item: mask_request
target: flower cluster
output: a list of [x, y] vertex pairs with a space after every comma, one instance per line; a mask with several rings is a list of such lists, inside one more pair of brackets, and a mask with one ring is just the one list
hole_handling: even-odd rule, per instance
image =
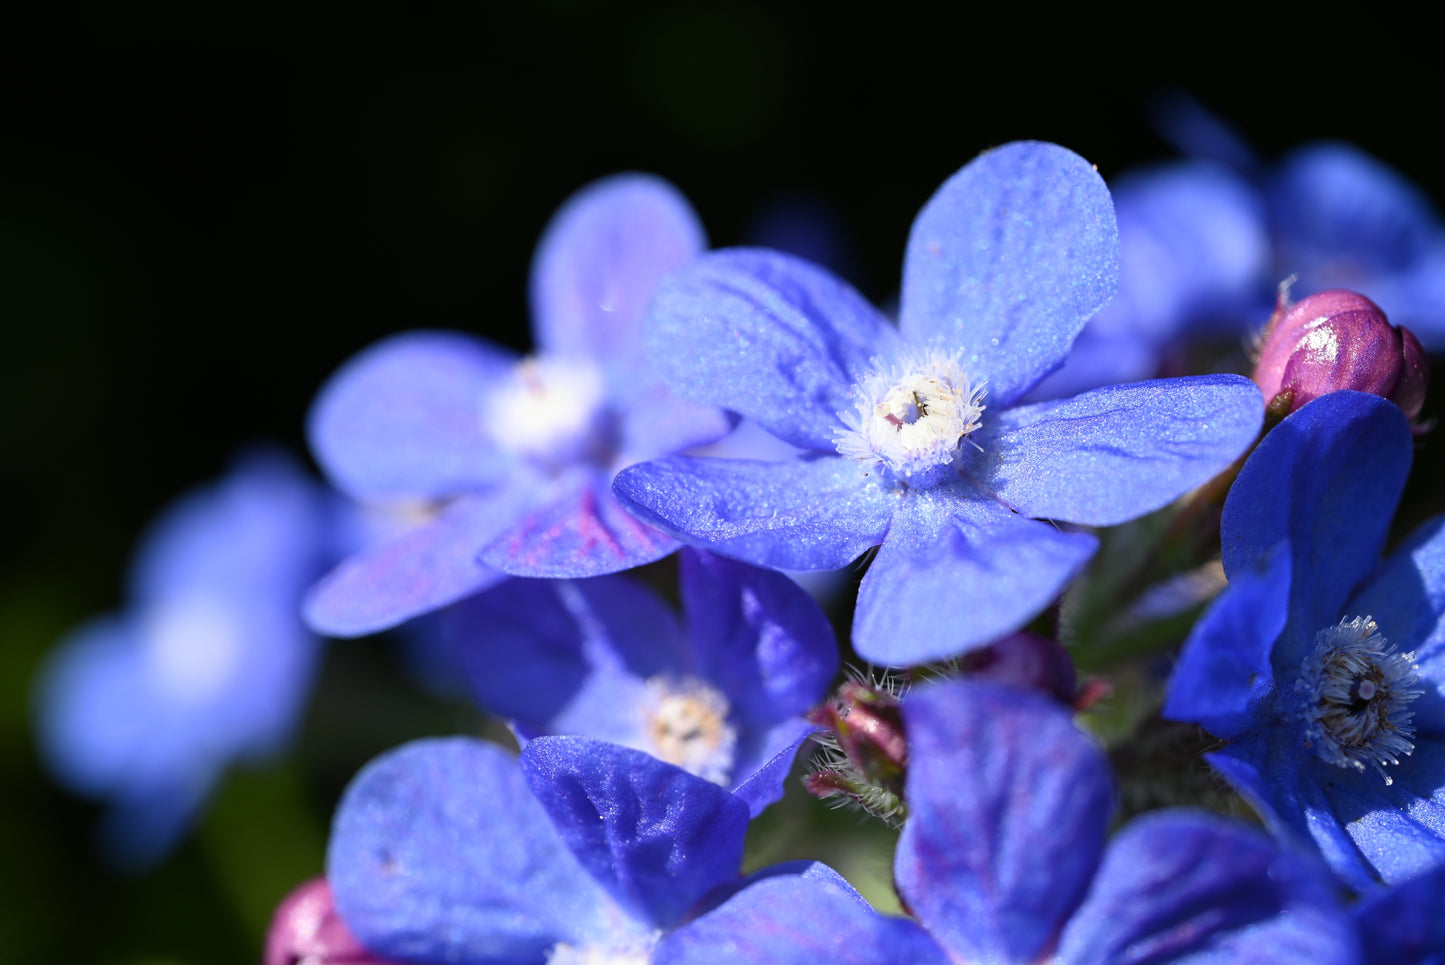
[[[266, 961], [573, 965], [861, 963], [1426, 962], [1445, 954], [1436, 908], [1445, 868], [1445, 517], [1429, 520], [1384, 554], [1426, 416], [1431, 316], [1433, 215], [1397, 191], [1401, 214], [1367, 237], [1397, 269], [1381, 298], [1315, 284], [1320, 263], [1349, 253], [1295, 194], [1348, 181], [1349, 163], [1320, 148], [1253, 185], [1217, 166], [1182, 168], [1110, 190], [1090, 163], [1058, 145], [1020, 141], [981, 154], [923, 204], [906, 242], [897, 323], [841, 278], [799, 256], [764, 248], [706, 249], [700, 223], [678, 191], [653, 176], [599, 180], [566, 202], [541, 237], [530, 280], [537, 351], [524, 359], [461, 332], [397, 334], [348, 361], [321, 389], [307, 424], [314, 455], [339, 495], [325, 498], [275, 463], [250, 464], [169, 520], [139, 562], [135, 611], [82, 632], [47, 672], [39, 705], [46, 751], [74, 787], [116, 800], [121, 839], [154, 850], [171, 841], [225, 764], [280, 741], [303, 696], [318, 634], [353, 637], [407, 625], [454, 688], [506, 724], [511, 746], [470, 736], [428, 737], [380, 754], [350, 782], [335, 812], [324, 871], [277, 908]], [[758, 843], [804, 747], [823, 748], [802, 788], [833, 803], [858, 804], [897, 830], [891, 915], [799, 839], [780, 851]], [[1118, 342], [1115, 369], [1151, 377], [1202, 315], [1244, 318], [1262, 333], [1252, 368], [1098, 385], [1100, 345]], [[861, 571], [854, 608], [825, 612], [798, 571]], [[1252, 289], [1270, 256], [1283, 273], [1273, 314]], [[872, 666], [842, 682], [836, 626], [852, 626], [845, 650]], [[120, 708], [139, 691], [154, 722]], [[1283, 212], [1262, 229], [1256, 208]]]

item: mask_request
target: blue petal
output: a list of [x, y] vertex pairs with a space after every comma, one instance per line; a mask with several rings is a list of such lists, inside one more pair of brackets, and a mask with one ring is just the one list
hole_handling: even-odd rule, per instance
[[692, 404], [679, 398], [659, 381], [649, 379], [622, 413], [622, 440], [617, 467], [663, 457], [683, 450], [713, 442], [728, 434], [734, 428], [735, 418], [719, 408]]
[[433, 500], [496, 483], [512, 460], [482, 434], [480, 411], [486, 392], [509, 374], [517, 361], [509, 354], [463, 334], [413, 331], [392, 337], [368, 348], [342, 366], [323, 387], [309, 413], [307, 429], [311, 450], [333, 484], [354, 498], [365, 501]]
[[1275, 687], [1270, 655], [1287, 621], [1291, 588], [1290, 558], [1287, 545], [1282, 543], [1265, 561], [1260, 571], [1237, 572], [1228, 587], [1195, 624], [1172, 672], [1162, 713], [1168, 719], [1199, 723], [1219, 738], [1232, 739], [1255, 724], [1255, 705]]
[[505, 574], [476, 562], [477, 553], [510, 518], [492, 499], [466, 496], [449, 505], [438, 517], [398, 536], [369, 547], [338, 565], [310, 591], [304, 606], [304, 619], [313, 629], [332, 636], [353, 637], [384, 630], [480, 591], [505, 579]]
[[719, 962], [762, 965], [943, 965], [950, 960], [914, 922], [877, 915], [847, 884], [798, 875], [780, 875], [753, 882], [716, 909], [661, 939], [652, 956], [652, 965], [712, 965]]
[[677, 543], [666, 534], [646, 524], [624, 509], [613, 494], [608, 474], [582, 465], [540, 486], [529, 506], [516, 516], [515, 521], [479, 552], [480, 562], [512, 575], [539, 578], [579, 578], [619, 572], [662, 558], [677, 549]]
[[1015, 142], [983, 154], [950, 178], [934, 195], [916, 218], [907, 244], [900, 325], [907, 341], [916, 344], [942, 343], [963, 350], [962, 363], [974, 383], [987, 382], [990, 406], [1007, 407], [1062, 363], [1081, 327], [1114, 293], [1118, 279], [1118, 239], [1112, 203], [1103, 181], [1085, 160], [1058, 146], [1039, 142]]
[[680, 588], [696, 665], [688, 671], [721, 687], [739, 720], [760, 730], [806, 711], [821, 699], [839, 667], [838, 648], [830, 623], [814, 600], [788, 577], [702, 551], [686, 549], [680, 554]]
[[639, 751], [577, 737], [542, 737], [528, 743], [520, 758], [524, 775], [577, 858], [600, 883], [638, 916], [662, 928], [676, 924], [711, 889], [738, 877], [749, 814], [747, 805], [722, 788]]
[[1256, 386], [1243, 377], [1225, 375], [1143, 382], [1100, 389], [1070, 400], [1016, 408], [987, 419], [975, 439], [984, 452], [977, 454], [971, 474], [980, 485], [1023, 514], [1099, 526], [1118, 524], [1158, 508], [1225, 470], [1255, 440], [1262, 420], [1264, 403]]
[[588, 686], [593, 676], [604, 675], [606, 685], [618, 685], [630, 679], [636, 687], [655, 674], [685, 672], [686, 649], [677, 620], [655, 593], [625, 577], [610, 576], [578, 581], [512, 580], [460, 603], [448, 613], [445, 632], [462, 660], [472, 690], [485, 708], [516, 723], [529, 734], [576, 734], [621, 742], [637, 731], [638, 705], [613, 686]]
[[515, 761], [499, 749], [478, 741], [456, 738], [413, 742], [373, 760], [351, 783], [338, 808], [328, 852], [327, 872], [341, 916], [363, 945], [379, 955], [411, 961], [510, 965], [542, 961], [555, 942], [608, 937], [614, 923], [626, 922], [567, 849], [524, 781]]
[[1369, 962], [1438, 965], [1445, 957], [1445, 917], [1439, 913], [1445, 906], [1445, 864], [1401, 882], [1397, 887], [1366, 896], [1351, 909], [1351, 916], [1370, 955]]
[[1058, 596], [1097, 548], [1097, 540], [1089, 534], [1063, 532], [1047, 524], [1012, 514], [991, 499], [961, 488], [910, 493], [863, 580], [854, 619], [853, 640], [859, 656], [884, 666], [907, 666], [958, 655], [1020, 628]]
[[543, 352], [600, 361], [622, 399], [628, 397], [645, 371], [642, 361], [642, 319], [662, 277], [697, 257], [706, 247], [705, 233], [686, 199], [668, 182], [651, 175], [623, 174], [599, 180], [575, 193], [553, 216], [535, 252], [531, 278], [531, 297], [536, 339]]
[[623, 504], [648, 523], [682, 539], [758, 565], [791, 569], [829, 569], [841, 567], [881, 541], [898, 501], [897, 493], [862, 473], [856, 464], [839, 456], [771, 462], [746, 460], [675, 457], [626, 468], [614, 479], [614, 491]]
[[958, 960], [1032, 962], [1047, 958], [1065, 921], [1084, 897], [1101, 855], [1113, 794], [1111, 775], [1103, 754], [1056, 703], [1027, 690], [964, 681], [921, 687], [908, 695], [902, 705], [910, 756], [905, 795], [910, 814], [898, 844], [894, 873], [899, 893], [918, 919]]
[[762, 249], [732, 249], [713, 253], [664, 281], [650, 313], [646, 334], [648, 356], [669, 385], [685, 398], [730, 409], [757, 421], [778, 437], [804, 448], [834, 451], [834, 436], [843, 427], [837, 413], [854, 408], [852, 386], [867, 372], [874, 357], [892, 358], [897, 341], [895, 329], [860, 294], [826, 271], [794, 257]]
[[1358, 961], [1355, 936], [1330, 888], [1325, 870], [1285, 852], [1258, 831], [1211, 815], [1172, 811], [1147, 815], [1132, 822], [1111, 842], [1089, 896], [1065, 931], [1059, 957], [1073, 965], [1143, 965], [1162, 961], [1220, 965], [1254, 961], [1305, 965], [1348, 964]]
[[[1322, 826], [1335, 834], [1334, 826], [1341, 826], [1378, 879], [1394, 884], [1445, 861], [1445, 746], [1435, 740], [1418, 741], [1412, 754], [1386, 769], [1393, 782], [1389, 784], [1371, 768], [1361, 772], [1339, 768], [1322, 761], [1312, 762], [1318, 795], [1306, 800], [1306, 815], [1312, 833], [1319, 835]], [[1347, 855], [1348, 861], [1335, 869], [1343, 875], [1351, 874], [1354, 855]]]
[[805, 741], [819, 729], [800, 718], [794, 718], [780, 723], [752, 742], [757, 749], [751, 754], [740, 754], [734, 768], [734, 785], [730, 790], [747, 804], [751, 817], [756, 817], [769, 806], [782, 798], [786, 782], [798, 753]]
[[[1406, 419], [1395, 405], [1370, 394], [1342, 391], [1319, 397], [1289, 416], [1267, 435], [1245, 463], [1226, 500], [1221, 523], [1222, 555], [1227, 576], [1258, 563], [1280, 540], [1290, 541], [1296, 590], [1290, 622], [1301, 629], [1300, 640], [1338, 621], [1342, 604], [1376, 565], [1411, 464], [1411, 438]], [[1296, 666], [1304, 654], [1276, 651], [1276, 665]]]

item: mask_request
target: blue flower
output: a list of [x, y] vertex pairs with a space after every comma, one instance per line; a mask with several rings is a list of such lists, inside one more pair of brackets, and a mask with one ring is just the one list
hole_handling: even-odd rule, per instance
[[36, 691], [37, 734], [43, 756], [58, 779], [73, 791], [110, 802], [101, 830], [105, 851], [122, 865], [142, 866], [160, 859], [187, 829], [225, 769], [235, 761], [260, 759], [281, 749], [296, 725], [319, 657], [320, 641], [302, 625], [298, 609], [303, 592], [328, 563], [331, 508], [320, 489], [287, 459], [269, 453], [241, 460], [224, 480], [191, 493], [165, 512], [148, 530], [133, 560], [128, 608], [83, 626], [68, 637], [44, 666]]
[[595, 182], [568, 201], [549, 224], [534, 259], [530, 291], [539, 353], [523, 360], [474, 336], [418, 331], [386, 339], [346, 363], [323, 388], [309, 416], [311, 449], [333, 483], [350, 497], [367, 504], [413, 509], [420, 524], [345, 561], [318, 586], [307, 603], [306, 619], [324, 632], [348, 636], [384, 629], [493, 585], [509, 574], [534, 577], [583, 577], [618, 571], [665, 556], [678, 544], [623, 511], [609, 491], [615, 469], [723, 435], [729, 425], [722, 413], [681, 403], [664, 388], [641, 357], [640, 325], [644, 309], [662, 275], [694, 258], [704, 247], [703, 233], [686, 201], [666, 182], [637, 174]]
[[[342, 920], [363, 946], [380, 956], [421, 963], [645, 963], [659, 935], [685, 925], [694, 915], [745, 883], [739, 872], [750, 811], [742, 800], [716, 785], [632, 749], [577, 737], [545, 737], [529, 742], [518, 761], [493, 745], [465, 738], [413, 742], [374, 760], [350, 784], [335, 816], [326, 870]], [[829, 871], [787, 865], [771, 873], [837, 879]]]
[[845, 283], [804, 262], [766, 250], [726, 250], [707, 256], [663, 282], [649, 318], [649, 352], [670, 385], [682, 396], [734, 410], [807, 452], [795, 460], [772, 462], [672, 457], [620, 472], [614, 491], [642, 519], [682, 538], [760, 565], [796, 569], [836, 568], [882, 544], [862, 584], [853, 632], [858, 654], [875, 663], [901, 665], [950, 656], [1018, 628], [1054, 598], [1097, 547], [1095, 537], [1038, 520], [1109, 526], [1157, 508], [1225, 468], [1256, 434], [1263, 410], [1258, 390], [1242, 378], [1223, 376], [1119, 386], [1058, 403], [1019, 405], [1021, 397], [1061, 363], [1080, 327], [1114, 290], [1117, 242], [1109, 194], [1087, 162], [1054, 144], [1016, 143], [985, 154], [948, 180], [914, 222], [906, 256], [900, 331]]
[[[1105, 841], [1114, 789], [1105, 757], [1059, 707], [1041, 695], [992, 684], [961, 681], [919, 688], [902, 702], [909, 742], [908, 817], [898, 845], [893, 874], [902, 900], [917, 923], [877, 916], [852, 893], [834, 883], [797, 879], [768, 879], [750, 885], [682, 931], [663, 937], [654, 955], [654, 965], [688, 965], [713, 961], [791, 965], [818, 961], [886, 965], [926, 962], [1057, 963], [1064, 965], [1188, 962], [1352, 963], [1358, 960], [1353, 930], [1331, 890], [1328, 876], [1308, 858], [1292, 854], [1251, 828], [1204, 813], [1165, 810], [1137, 819]], [[720, 948], [729, 953], [722, 959], [708, 957]]]
[[1445, 707], [1440, 694], [1445, 666], [1445, 519], [1426, 523], [1384, 562], [1379, 558], [1411, 463], [1411, 433], [1400, 409], [1376, 396], [1344, 390], [1321, 397], [1292, 414], [1268, 435], [1244, 466], [1226, 502], [1222, 520], [1223, 565], [1231, 584], [1198, 622], [1180, 654], [1163, 711], [1173, 719], [1199, 723], [1228, 743], [1208, 759], [1262, 814], [1275, 831], [1293, 840], [1313, 843], [1337, 872], [1358, 889], [1406, 878], [1445, 860]]
[[1273, 166], [1262, 165], [1238, 139], [1196, 109], [1173, 119], [1186, 146], [1218, 160], [1190, 159], [1128, 173], [1112, 182], [1122, 248], [1119, 296], [1083, 331], [1070, 362], [1039, 389], [1038, 397], [1050, 397], [1100, 385], [1155, 375], [1186, 339], [1208, 336], [1235, 339], [1262, 329], [1271, 312], [1279, 283], [1294, 277], [1294, 290], [1306, 294], [1341, 287], [1362, 291], [1383, 308], [1393, 324], [1409, 328], [1430, 351], [1445, 348], [1445, 227], [1430, 200], [1397, 172], [1350, 144], [1320, 141], [1295, 149]]
[[1441, 965], [1445, 960], [1445, 917], [1439, 913], [1445, 905], [1445, 865], [1438, 866], [1389, 888], [1384, 888], [1365, 896], [1349, 910], [1358, 930], [1368, 965]]
[[837, 643], [827, 619], [814, 601], [786, 576], [695, 550], [680, 553], [680, 586], [685, 627], [650, 589], [619, 575], [574, 581], [512, 580], [459, 604], [447, 614], [447, 635], [482, 706], [508, 719], [523, 740], [547, 734], [574, 734], [636, 748], [746, 796], [755, 814], [782, 794], [782, 785], [799, 742], [815, 729], [801, 715], [821, 700], [838, 669]]

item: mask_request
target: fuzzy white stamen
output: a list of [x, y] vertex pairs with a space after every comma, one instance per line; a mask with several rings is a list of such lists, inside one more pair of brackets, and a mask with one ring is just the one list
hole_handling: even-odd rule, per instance
[[1383, 768], [1412, 753], [1415, 729], [1410, 704], [1423, 693], [1413, 652], [1401, 653], [1382, 636], [1372, 618], [1364, 615], [1318, 632], [1314, 650], [1305, 660], [1294, 690], [1304, 700], [1300, 712], [1304, 720], [1307, 743], [1323, 761], [1362, 772], [1367, 765], [1374, 768], [1390, 785], [1393, 781]]
[[875, 361], [876, 369], [855, 386], [856, 410], [838, 413], [847, 428], [834, 437], [838, 452], [870, 468], [883, 465], [897, 481], [919, 488], [931, 487], [945, 480], [954, 470], [961, 456], [961, 441], [980, 426], [984, 386], [971, 384], [960, 363], [960, 353], [948, 354], [936, 349], [906, 358], [888, 370]]
[[698, 680], [654, 677], [647, 684], [649, 699], [643, 710], [643, 731], [646, 743], [643, 749], [655, 756], [716, 784], [726, 785], [731, 778], [735, 760], [737, 731], [729, 722], [729, 702], [720, 691]]
[[539, 356], [521, 360], [510, 377], [483, 399], [483, 430], [502, 447], [550, 467], [587, 459], [604, 460], [614, 442], [611, 436], [614, 418], [607, 404], [607, 389], [603, 375], [596, 367], [580, 359]]

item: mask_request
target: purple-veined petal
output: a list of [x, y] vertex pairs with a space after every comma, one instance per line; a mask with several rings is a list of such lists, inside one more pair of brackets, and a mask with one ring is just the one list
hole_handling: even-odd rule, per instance
[[417, 741], [380, 756], [361, 771], [344, 794], [334, 822], [326, 869], [342, 918], [362, 944], [379, 955], [421, 962], [460, 961], [504, 965], [542, 961], [555, 942], [607, 938], [612, 927], [627, 922], [569, 851], [523, 779], [516, 761], [495, 746], [464, 738]]
[[873, 358], [891, 359], [897, 346], [896, 329], [854, 289], [825, 270], [792, 256], [763, 249], [730, 249], [712, 253], [664, 280], [650, 312], [645, 335], [649, 359], [663, 378], [683, 398], [722, 407], [752, 418], [778, 437], [804, 448], [833, 451], [835, 434], [843, 427], [837, 413], [854, 407], [852, 387], [867, 371]]
[[661, 928], [676, 924], [708, 891], [738, 876], [749, 813], [747, 805], [724, 789], [644, 753], [615, 745], [576, 737], [540, 737], [528, 743], [521, 756], [522, 771], [541, 804], [550, 813], [561, 836], [593, 877], [635, 914]]
[[902, 294], [901, 329], [908, 342], [923, 345], [939, 340], [944, 348], [962, 350], [961, 362], [972, 380], [987, 383], [990, 406], [1007, 407], [1062, 363], [1081, 327], [1114, 293], [1118, 278], [1118, 239], [1112, 202], [1103, 181], [1086, 161], [1063, 148], [1042, 142], [1015, 142], [982, 154], [946, 181], [917, 216], [908, 241]]
[[875, 477], [865, 477], [855, 463], [836, 456], [773, 462], [747, 460], [674, 457], [626, 468], [614, 479], [614, 491], [623, 504], [645, 521], [688, 542], [759, 565], [791, 569], [829, 569], [842, 567], [881, 540], [899, 500], [896, 492], [881, 485]]
[[411, 331], [377, 343], [346, 362], [323, 387], [312, 407], [307, 428], [311, 450], [333, 484], [353, 498], [364, 501], [429, 501], [496, 484], [513, 460], [484, 436], [483, 405], [487, 391], [510, 374], [517, 361], [511, 354], [465, 334]]
[[639, 687], [649, 677], [666, 672], [685, 673], [686, 650], [677, 619], [655, 593], [627, 578], [614, 575], [575, 581], [513, 579], [462, 602], [447, 613], [445, 632], [465, 668], [471, 690], [485, 708], [520, 725], [528, 734], [568, 733], [619, 741], [638, 727], [638, 705], [613, 688], [588, 686], [590, 676], [602, 674], [610, 684], [622, 684], [628, 677]]
[[946, 965], [948, 957], [913, 921], [879, 916], [847, 885], [799, 875], [778, 875], [753, 882], [712, 911], [661, 939], [650, 960], [656, 965], [712, 965], [724, 962], [746, 965]]
[[387, 629], [483, 590], [505, 579], [505, 574], [477, 562], [477, 553], [508, 523], [509, 515], [496, 501], [482, 497], [463, 497], [445, 507], [438, 516], [408, 531], [359, 552], [335, 567], [308, 593], [303, 612], [306, 622], [316, 631], [334, 636], [355, 637]]
[[1409, 471], [1412, 445], [1407, 421], [1396, 405], [1364, 392], [1342, 391], [1321, 396], [1289, 416], [1268, 434], [1245, 463], [1226, 500], [1221, 523], [1222, 556], [1227, 576], [1257, 563], [1280, 541], [1289, 540], [1296, 575], [1291, 621], [1309, 632], [1285, 638], [1275, 654], [1276, 665], [1297, 665], [1305, 654], [1294, 650], [1313, 641], [1313, 633], [1339, 621], [1341, 605], [1378, 562], [1391, 519]]
[[706, 247], [705, 233], [687, 200], [670, 183], [652, 175], [622, 174], [599, 180], [575, 193], [553, 216], [534, 254], [530, 291], [537, 344], [546, 353], [579, 357], [599, 362], [607, 369], [615, 391], [625, 400], [642, 380], [642, 319], [662, 277], [697, 257]]
[[1022, 407], [996, 414], [975, 436], [983, 451], [975, 454], [972, 475], [983, 488], [1026, 515], [1098, 526], [1114, 525], [1157, 509], [1228, 468], [1256, 438], [1263, 416], [1263, 401], [1255, 384], [1240, 376], [1224, 375], [1142, 382], [1099, 389], [1069, 400]]
[[860, 657], [884, 666], [907, 666], [958, 655], [1023, 626], [1054, 599], [1094, 552], [1098, 542], [1092, 535], [1068, 532], [1009, 512], [993, 500], [961, 486], [909, 494], [862, 582], [853, 627], [853, 642]]
[[680, 588], [695, 665], [691, 672], [719, 684], [739, 718], [759, 728], [802, 714], [822, 698], [838, 669], [838, 648], [831, 625], [817, 603], [789, 577], [699, 550], [684, 549], [680, 555]]
[[1104, 755], [1055, 702], [1029, 691], [983, 683], [958, 681], [921, 687], [907, 695], [902, 706], [910, 753], [905, 795], [909, 811], [895, 857], [895, 879], [900, 894], [920, 922], [959, 961], [1034, 962], [1048, 957], [1063, 925], [1085, 895], [1100, 858], [1113, 795], [1112, 779]]
[[1198, 723], [1218, 737], [1231, 740], [1254, 723], [1250, 710], [1255, 702], [1265, 697], [1275, 686], [1270, 656], [1288, 618], [1292, 574], [1289, 547], [1282, 543], [1263, 561], [1260, 570], [1238, 571], [1229, 586], [1197, 621], [1173, 669], [1162, 713], [1169, 719]]
[[1227, 965], [1250, 961], [1305, 965], [1350, 965], [1358, 960], [1355, 936], [1331, 888], [1325, 869], [1291, 854], [1254, 829], [1207, 814], [1169, 810], [1136, 818], [1111, 841], [1088, 897], [1066, 928], [1058, 957], [1072, 965], [1131, 965], [1186, 961], [1194, 965]]
[[479, 552], [480, 562], [512, 575], [539, 578], [582, 578], [623, 571], [662, 558], [678, 548], [675, 540], [626, 511], [613, 494], [609, 474], [589, 466], [578, 466], [545, 483], [509, 526]]

